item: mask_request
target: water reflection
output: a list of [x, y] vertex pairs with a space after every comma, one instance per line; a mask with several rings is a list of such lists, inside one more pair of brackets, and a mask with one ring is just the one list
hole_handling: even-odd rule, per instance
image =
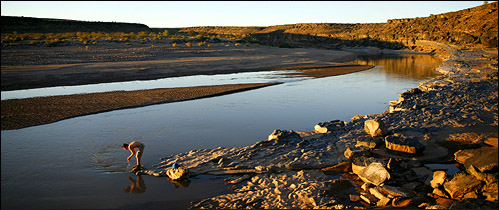
[[434, 71], [443, 61], [433, 56], [425, 55], [369, 55], [367, 56], [359, 56], [357, 60], [351, 63], [363, 65], [383, 66], [383, 70], [386, 74], [391, 75], [396, 75], [401, 77], [405, 79], [411, 79], [422, 80], [426, 79], [430, 77], [434, 77], [438, 75], [438, 73]]
[[168, 180], [169, 181], [174, 184], [175, 188], [186, 188], [190, 186], [191, 182], [190, 180], [173, 180], [169, 178], [167, 178]]
[[134, 179], [130, 176], [128, 176], [128, 180], [130, 180], [131, 184], [131, 186], [126, 186], [124, 189], [125, 192], [136, 193], [144, 193], [146, 190], [146, 186], [144, 181], [141, 175], [138, 175], [136, 179]]

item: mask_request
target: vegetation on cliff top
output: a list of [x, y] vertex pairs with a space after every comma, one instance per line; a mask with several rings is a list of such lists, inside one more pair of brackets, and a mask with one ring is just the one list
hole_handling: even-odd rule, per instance
[[[319, 23], [281, 25], [265, 27], [218, 27], [214, 26], [194, 27], [167, 30], [181, 36], [191, 36], [199, 35], [195, 39], [201, 42], [206, 41], [201, 39], [211, 36], [231, 36], [239, 43], [244, 42], [261, 43], [276, 46], [315, 47], [333, 49], [345, 46], [353, 47], [358, 46], [372, 46], [382, 48], [396, 49], [413, 47], [418, 40], [433, 41], [461, 45], [480, 45], [486, 47], [498, 47], [498, 1], [472, 8], [420, 18], [389, 20], [385, 23], [353, 24]], [[129, 32], [152, 33], [160, 33], [165, 29], [152, 29], [143, 24], [123, 23], [95, 22], [17, 17], [10, 17], [2, 16], [2, 43], [23, 40], [21, 33], [56, 33], [97, 32], [101, 33], [122, 32], [109, 40], [119, 37], [125, 41], [127, 34], [133, 39], [134, 35]], [[50, 40], [46, 46], [52, 46]], [[175, 38], [174, 43], [178, 42], [179, 38]], [[153, 34], [148, 36], [153, 38]]]

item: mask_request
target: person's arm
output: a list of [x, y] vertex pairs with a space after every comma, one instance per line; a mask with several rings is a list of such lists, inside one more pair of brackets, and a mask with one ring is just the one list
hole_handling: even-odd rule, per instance
[[135, 154], [136, 152], [133, 147], [132, 149], [130, 145], [129, 149], [131, 152], [131, 154], [127, 159], [128, 162]]

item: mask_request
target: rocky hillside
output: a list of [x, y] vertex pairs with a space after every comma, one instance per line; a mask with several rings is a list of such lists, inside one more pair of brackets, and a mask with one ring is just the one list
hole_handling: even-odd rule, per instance
[[133, 23], [100, 22], [81, 21], [60, 19], [33, 18], [29, 17], [23, 17], [1, 16], [1, 33], [10, 33], [14, 32], [21, 33], [54, 33], [77, 32], [95, 32], [99, 31], [106, 32], [131, 32], [148, 31], [150, 30], [148, 26], [143, 24]]
[[421, 18], [388, 20], [387, 23], [355, 24], [333, 24], [329, 23], [313, 24], [301, 24], [281, 25], [265, 27], [196, 27], [183, 29], [183, 31], [192, 30], [199, 33], [220, 34], [239, 34], [246, 37], [250, 37], [250, 40], [278, 46], [305, 46], [327, 48], [335, 48], [343, 46], [370, 46], [396, 49], [404, 47], [413, 47], [417, 40], [434, 41], [461, 45], [476, 44], [488, 47], [498, 47], [498, 3], [494, 2], [476, 7], [449, 13], [439, 14]]

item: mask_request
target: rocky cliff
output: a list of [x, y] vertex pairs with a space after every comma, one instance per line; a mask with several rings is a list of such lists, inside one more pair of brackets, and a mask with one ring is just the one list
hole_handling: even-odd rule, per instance
[[79, 21], [73, 20], [57, 19], [39, 18], [23, 17], [1, 16], [1, 33], [13, 33], [14, 31], [18, 33], [53, 33], [78, 32], [95, 32], [99, 31], [106, 32], [129, 32], [148, 31], [150, 30], [148, 26], [143, 24], [133, 23], [102, 22]]
[[433, 15], [421, 18], [388, 20], [387, 23], [351, 24], [320, 23], [280, 25], [265, 27], [198, 27], [186, 28], [180, 31], [192, 31], [200, 33], [217, 34], [238, 34], [252, 41], [279, 46], [301, 46], [327, 48], [337, 48], [343, 46], [371, 46], [383, 48], [398, 49], [406, 47], [413, 48], [417, 40], [434, 41], [451, 44], [464, 45], [481, 45], [487, 47], [498, 47], [498, 1], [476, 7], [448, 13]]

